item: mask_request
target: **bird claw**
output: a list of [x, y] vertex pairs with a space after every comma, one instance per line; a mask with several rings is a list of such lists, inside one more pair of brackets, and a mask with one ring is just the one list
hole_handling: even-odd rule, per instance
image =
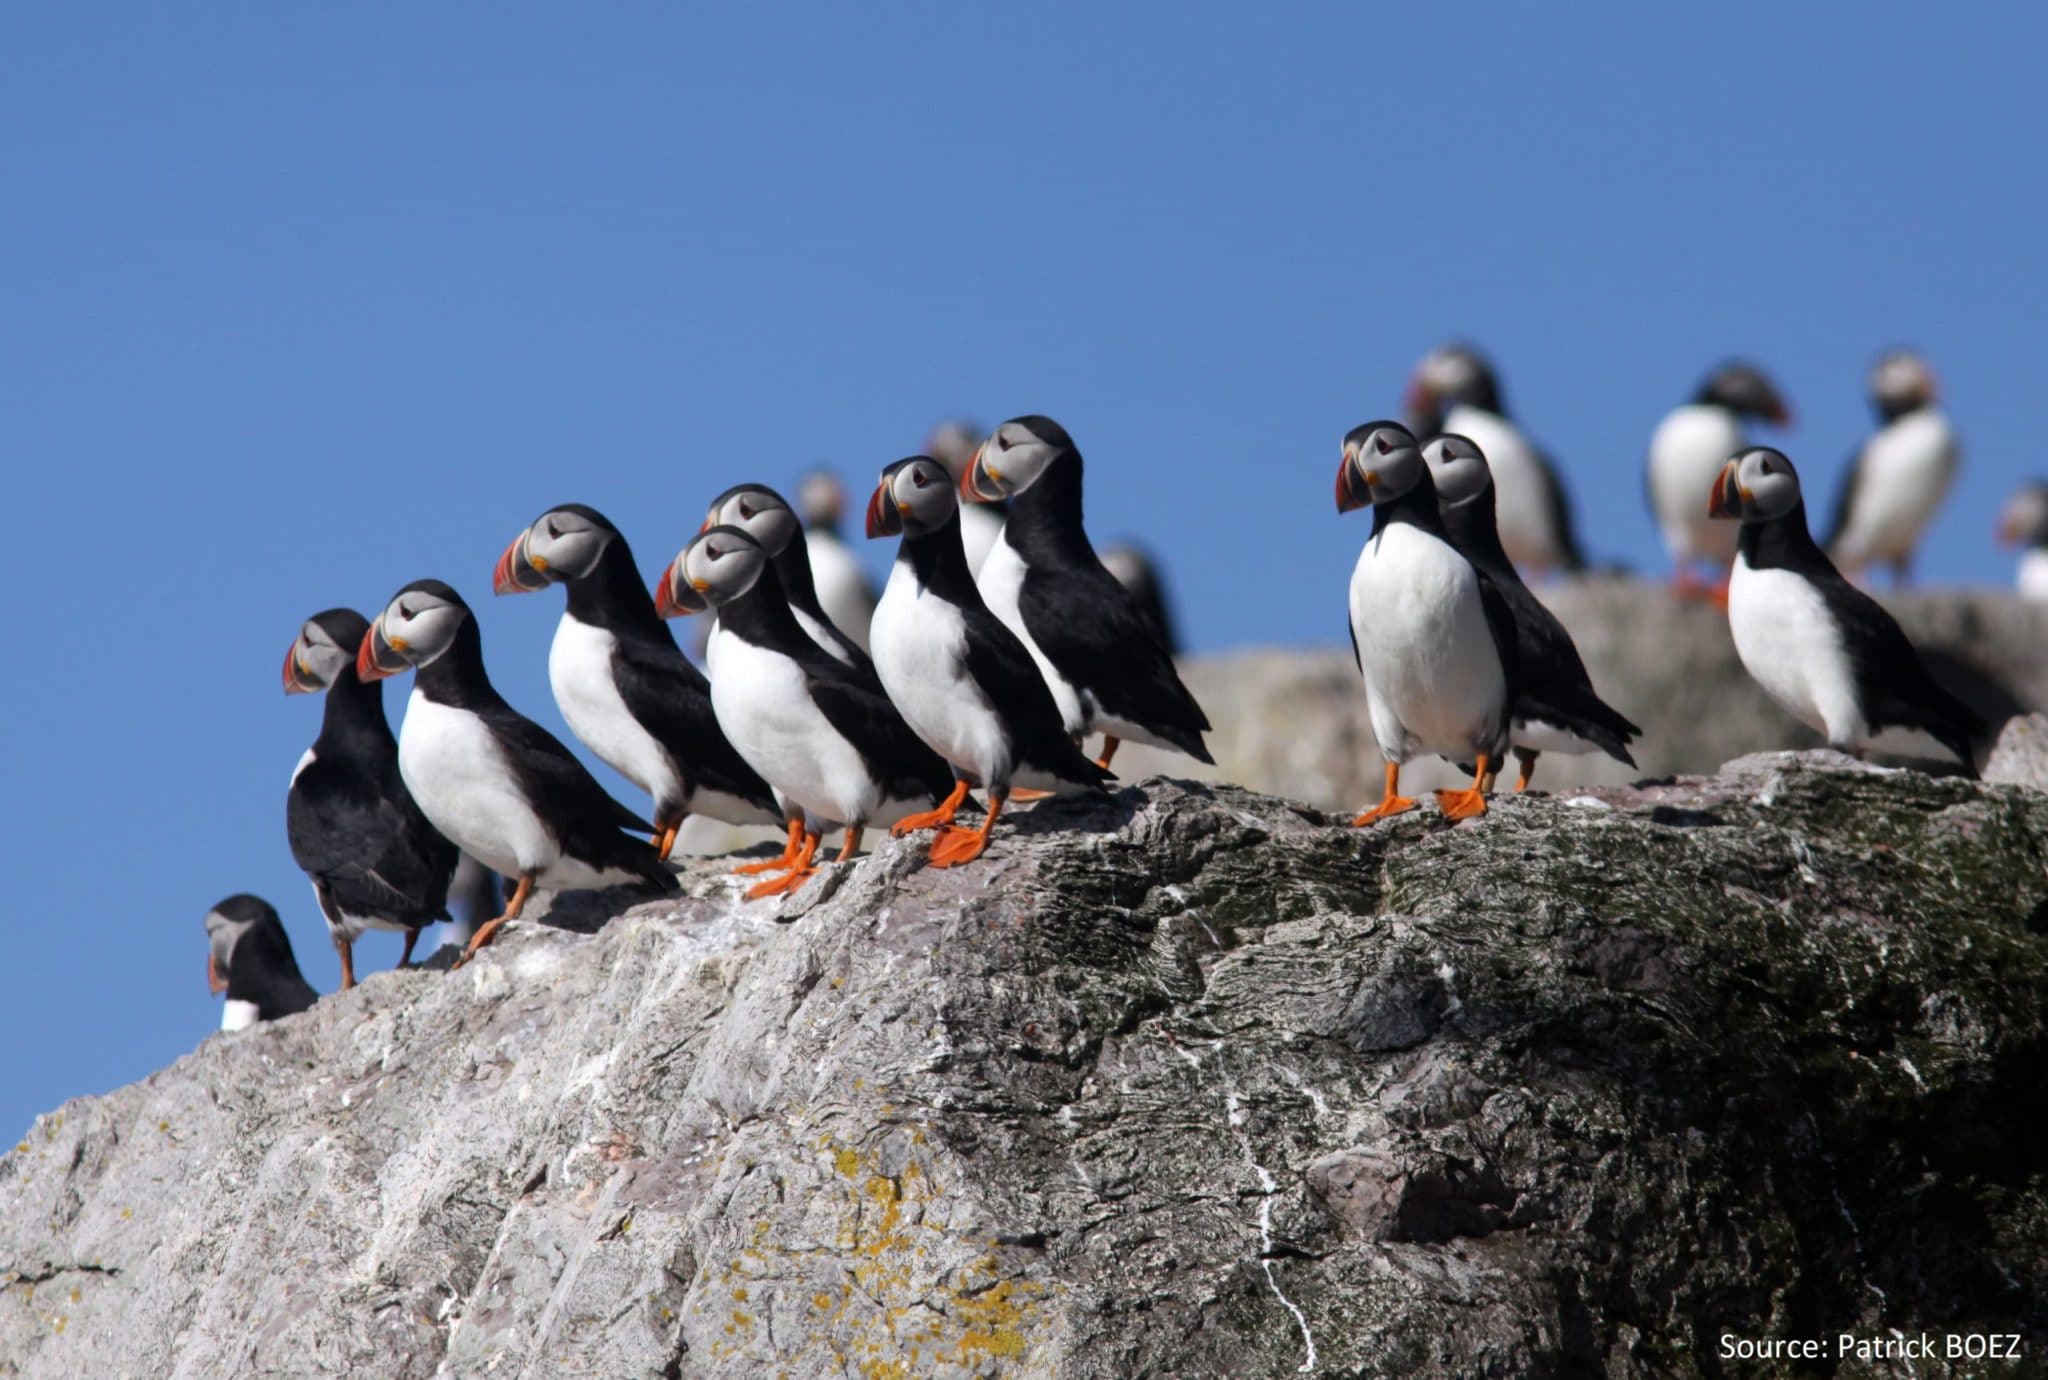
[[930, 850], [929, 865], [942, 868], [963, 864], [982, 856], [987, 844], [986, 835], [977, 830], [965, 829], [948, 829], [935, 840]]
[[748, 900], [755, 900], [799, 890], [809, 878], [815, 875], [817, 870], [815, 866], [792, 868], [783, 876], [759, 883], [749, 889], [744, 896]]

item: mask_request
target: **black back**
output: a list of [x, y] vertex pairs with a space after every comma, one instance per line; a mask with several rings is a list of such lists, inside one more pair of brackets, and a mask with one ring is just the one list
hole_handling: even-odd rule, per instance
[[1101, 563], [1085, 533], [1082, 504], [1083, 462], [1079, 450], [1068, 443], [1032, 485], [1012, 499], [1003, 538], [1022, 556], [1026, 569], [1019, 597], [1020, 615], [1035, 644], [1070, 683], [1092, 695], [1108, 714], [1144, 725], [1200, 762], [1214, 763], [1200, 735], [1212, 726], [1181, 680], [1164, 640], [1129, 592]]
[[1753, 569], [1784, 570], [1802, 577], [1820, 594], [1839, 630], [1853, 673], [1859, 704], [1870, 733], [1891, 727], [1920, 729], [1951, 749], [1975, 774], [1973, 742], [1986, 734], [1989, 728], [1979, 716], [1936, 683], [1900, 626], [1876, 601], [1843, 577], [1811, 535], [1803, 500], [1778, 518], [1742, 524], [1738, 554]]
[[1617, 759], [1634, 767], [1627, 743], [1642, 731], [1598, 697], [1574, 643], [1558, 619], [1539, 601], [1514, 568], [1498, 539], [1495, 491], [1491, 483], [1462, 505], [1440, 504], [1440, 517], [1449, 540], [1485, 578], [1493, 583], [1511, 613], [1515, 627], [1517, 666], [1514, 718], [1539, 719], [1565, 726]]
[[799, 524], [788, 544], [771, 562], [790, 605], [817, 622], [845, 655], [844, 661], [879, 689], [880, 683], [869, 656], [826, 615], [816, 593], [807, 540], [803, 527]]
[[807, 690], [833, 729], [853, 746], [873, 779], [895, 800], [940, 799], [950, 794], [954, 778], [951, 767], [910, 729], [882, 689], [870, 663], [865, 674], [838, 661], [811, 638], [794, 616], [775, 561], [769, 562], [751, 588], [719, 609], [721, 628], [753, 644], [790, 658], [803, 673]]
[[[752, 802], [772, 815], [780, 815], [771, 790], [729, 743], [712, 710], [708, 679], [681, 651], [669, 626], [659, 617], [625, 537], [615, 531], [590, 573], [566, 582], [568, 616], [611, 633], [615, 642], [610, 673], [629, 712], [663, 748], [688, 790], [709, 788]], [[594, 520], [612, 526], [593, 510], [578, 509]]]
[[[416, 688], [426, 699], [476, 714], [501, 746], [517, 784], [566, 853], [596, 867], [629, 870], [651, 884], [670, 890], [680, 888], [676, 878], [649, 846], [621, 831], [652, 834], [652, 826], [615, 800], [556, 737], [511, 707], [492, 686], [483, 662], [480, 633], [472, 612], [463, 619], [448, 650], [416, 672]], [[438, 580], [410, 585], [467, 609], [457, 592]]]
[[[1070, 781], [1101, 787], [1115, 776], [1086, 756], [1065, 730], [1063, 718], [1030, 652], [1014, 632], [989, 610], [978, 589], [966, 557], [960, 525], [956, 517], [933, 531], [903, 537], [896, 561], [910, 566], [922, 588], [956, 608], [965, 626], [965, 669], [1001, 722], [1012, 743], [1015, 761]], [[985, 783], [995, 788], [1008, 783]]]

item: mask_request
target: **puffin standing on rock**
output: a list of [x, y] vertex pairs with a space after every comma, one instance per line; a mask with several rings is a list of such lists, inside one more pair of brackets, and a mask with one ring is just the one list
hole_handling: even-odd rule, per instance
[[1009, 517], [975, 579], [987, 607], [1022, 640], [1050, 688], [1068, 734], [1105, 733], [1100, 765], [1107, 769], [1122, 740], [1181, 751], [1201, 762], [1214, 764], [1202, 736], [1211, 724], [1181, 680], [1160, 634], [1121, 583], [1102, 565], [1083, 526], [1083, 460], [1067, 431], [1048, 417], [1033, 415], [1005, 421], [981, 446], [959, 481], [961, 496], [974, 504], [1010, 499]]
[[210, 993], [227, 995], [220, 1030], [233, 1031], [307, 1010], [318, 998], [299, 970], [286, 932], [274, 908], [254, 895], [238, 894], [222, 900], [204, 917], [209, 942], [208, 981]]
[[1843, 577], [1811, 536], [1797, 472], [1787, 457], [1772, 448], [1753, 448], [1728, 461], [1710, 493], [1709, 510], [1714, 517], [1741, 521], [1738, 550], [1729, 593], [1729, 625], [1741, 662], [1762, 688], [1795, 718], [1825, 735], [1830, 747], [1859, 756], [1867, 747], [1904, 756], [1954, 760], [1975, 773], [1973, 742], [1987, 731], [1981, 718], [1934, 682], [1905, 633], [1882, 607]]
[[[900, 820], [893, 833], [931, 826], [943, 830], [931, 849], [931, 865], [944, 867], [979, 857], [1014, 783], [1049, 792], [1101, 792], [1112, 773], [1088, 759], [1066, 730], [1061, 713], [1024, 643], [984, 604], [968, 561], [958, 520], [960, 507], [949, 472], [931, 457], [917, 456], [887, 466], [866, 510], [867, 536], [901, 535], [895, 563], [874, 617], [872, 649], [882, 684], [912, 730], [953, 767], [957, 783], [937, 810]], [[988, 789], [986, 817], [978, 830], [955, 829], [951, 821], [971, 786]]]
[[1339, 513], [1373, 505], [1375, 522], [1350, 579], [1349, 604], [1353, 649], [1367, 692], [1371, 724], [1387, 767], [1382, 801], [1352, 821], [1362, 826], [1414, 809], [1417, 803], [1398, 794], [1400, 766], [1418, 753], [1476, 762], [1471, 788], [1436, 792], [1441, 809], [1454, 820], [1485, 813], [1485, 788], [1509, 744], [1510, 710], [1517, 687], [1517, 632], [1513, 612], [1491, 580], [1454, 546], [1443, 524], [1434, 483], [1412, 433], [1398, 423], [1383, 421], [1356, 426], [1345, 438], [1335, 497]]
[[780, 494], [765, 485], [745, 484], [732, 487], [715, 499], [699, 532], [721, 525], [734, 526], [754, 539], [774, 563], [776, 582], [798, 623], [823, 650], [879, 687], [864, 641], [857, 642], [827, 615], [816, 590], [807, 537], [797, 515]]
[[1501, 543], [1515, 564], [1537, 571], [1580, 571], [1585, 563], [1576, 540], [1569, 503], [1555, 465], [1509, 417], [1499, 381], [1490, 363], [1471, 345], [1453, 341], [1430, 351], [1413, 371], [1406, 398], [1409, 425], [1417, 435], [1458, 434], [1472, 439], [1487, 455], [1500, 496]]
[[[1730, 456], [1746, 448], [1743, 419], [1761, 419], [1782, 428], [1790, 424], [1790, 410], [1764, 371], [1745, 361], [1730, 361], [1717, 367], [1688, 402], [1666, 415], [1651, 437], [1646, 464], [1646, 493], [1674, 566], [1674, 582], [1682, 595], [1722, 590], [1735, 555], [1735, 532], [1707, 518], [1698, 501]], [[1707, 563], [1716, 568], [1716, 585], [1709, 587], [1695, 581], [1693, 563]]]
[[493, 687], [485, 670], [480, 635], [473, 613], [455, 590], [439, 580], [420, 580], [401, 589], [374, 620], [360, 643], [356, 671], [365, 680], [381, 679], [414, 667], [418, 670], [399, 738], [398, 759], [403, 779], [429, 822], [483, 865], [516, 881], [503, 913], [476, 929], [458, 962], [465, 962], [489, 942], [506, 922], [518, 918], [535, 888], [586, 889], [639, 884], [671, 893], [680, 889], [676, 878], [649, 847], [622, 831], [650, 834], [653, 827], [613, 799], [558, 739], [511, 707]]
[[1469, 438], [1445, 434], [1429, 441], [1422, 449], [1436, 490], [1443, 525], [1452, 543], [1497, 590], [1512, 612], [1516, 635], [1515, 693], [1510, 740], [1520, 768], [1515, 790], [1527, 789], [1539, 754], [1547, 750], [1576, 756], [1598, 751], [1634, 768], [1628, 745], [1642, 730], [1598, 697], [1576, 646], [1558, 619], [1532, 593], [1507, 558], [1497, 535], [1494, 490], [1486, 458]]
[[911, 731], [873, 677], [851, 670], [824, 650], [798, 621], [779, 582], [777, 565], [758, 541], [737, 527], [719, 525], [699, 533], [677, 557], [656, 587], [656, 606], [663, 618], [716, 608], [720, 615], [709, 644], [713, 704], [722, 727], [741, 756], [780, 794], [789, 810], [790, 844], [782, 858], [750, 869], [784, 873], [749, 890], [749, 900], [794, 890], [817, 871], [813, 863], [824, 829], [843, 825], [846, 834], [837, 861], [851, 861], [866, 826], [893, 824], [915, 811], [933, 809], [949, 797], [954, 778], [944, 762]]
[[558, 706], [571, 730], [593, 753], [651, 795], [658, 856], [666, 861], [685, 817], [696, 812], [735, 825], [778, 823], [783, 817], [769, 788], [734, 750], [717, 724], [706, 677], [682, 653], [654, 607], [624, 536], [595, 509], [571, 503], [546, 512], [509, 545], [494, 568], [494, 591], [500, 595], [534, 592], [552, 582], [564, 584], [568, 599], [549, 653], [549, 679]]
[[1824, 547], [1851, 576], [1878, 562], [1891, 565], [1895, 584], [1907, 579], [1915, 547], [1951, 485], [1960, 464], [1960, 447], [1949, 418], [1938, 408], [1938, 383], [1926, 359], [1911, 350], [1893, 350], [1879, 359], [1869, 377], [1870, 399], [1881, 425], [1854, 456]]
[[425, 817], [401, 778], [396, 740], [383, 713], [382, 686], [357, 675], [356, 654], [370, 623], [353, 609], [337, 608], [317, 614], [303, 625], [283, 664], [285, 694], [326, 692], [321, 732], [293, 773], [287, 797], [287, 835], [295, 862], [308, 875], [340, 960], [342, 990], [354, 987], [353, 943], [367, 928], [398, 930], [406, 935], [399, 966], [407, 966], [422, 929], [446, 917], [449, 882], [458, 862], [458, 851]]

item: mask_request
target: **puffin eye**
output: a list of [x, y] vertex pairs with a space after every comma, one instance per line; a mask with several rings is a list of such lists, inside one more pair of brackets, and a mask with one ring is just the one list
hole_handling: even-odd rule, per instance
[[1383, 455], [1390, 453], [1392, 448], [1391, 444], [1383, 434], [1375, 434], [1374, 441], [1377, 452]]
[[407, 605], [402, 602], [397, 606], [401, 621], [410, 621], [414, 616], [414, 611]]
[[549, 519], [545, 524], [547, 536], [551, 539], [557, 539], [560, 535], [560, 531], [553, 519]]
[[1007, 451], [1013, 447], [1014, 441], [1006, 434], [998, 432], [997, 441], [999, 451]]
[[928, 486], [930, 481], [922, 470], [913, 470], [912, 475], [913, 482], [916, 487], [921, 489]]
[[751, 520], [755, 514], [755, 510], [746, 501], [741, 500], [739, 506], [740, 515], [742, 520]]

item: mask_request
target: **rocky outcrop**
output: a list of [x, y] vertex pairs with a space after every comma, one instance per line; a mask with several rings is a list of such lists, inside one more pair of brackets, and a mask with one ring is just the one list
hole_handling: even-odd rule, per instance
[[0, 1374], [52, 1376], [1436, 1376], [1720, 1373], [1717, 1338], [1996, 1330], [2048, 1346], [2048, 1022], [2048, 795], [1865, 767], [1818, 753], [1746, 758], [1714, 777], [1501, 801], [1483, 820], [1450, 827], [1430, 810], [1356, 832], [1307, 807], [1234, 789], [1151, 780], [1102, 806], [1039, 805], [974, 866], [920, 871], [921, 842], [893, 842], [781, 903], [743, 905], [718, 864], [693, 864], [684, 898], [629, 908], [591, 935], [523, 923], [464, 971], [384, 973], [296, 1018], [206, 1043], [151, 1079], [46, 1115], [0, 1163]]
[[[1620, 784], [1646, 776], [1709, 772], [1744, 753], [1821, 747], [1820, 739], [1771, 702], [1746, 674], [1735, 654], [1724, 611], [1698, 600], [1681, 598], [1662, 586], [1615, 576], [1544, 584], [1538, 591], [1570, 630], [1603, 697], [1646, 730], [1635, 751], [1637, 771], [1603, 757], [1543, 757], [1538, 785]], [[1251, 650], [1191, 658], [1182, 669], [1217, 729], [1208, 738], [1218, 766], [1208, 771], [1182, 757], [1138, 747], [1124, 748], [1116, 767], [1133, 778], [1157, 772], [1212, 777], [1338, 809], [1359, 810], [1381, 794], [1381, 766], [1349, 650]], [[2023, 603], [2004, 594], [1946, 591], [1883, 596], [1941, 681], [1996, 725], [2025, 710], [2048, 710], [2048, 605]], [[1447, 766], [1428, 760], [1413, 766], [1403, 780], [1419, 786], [1464, 785]]]

